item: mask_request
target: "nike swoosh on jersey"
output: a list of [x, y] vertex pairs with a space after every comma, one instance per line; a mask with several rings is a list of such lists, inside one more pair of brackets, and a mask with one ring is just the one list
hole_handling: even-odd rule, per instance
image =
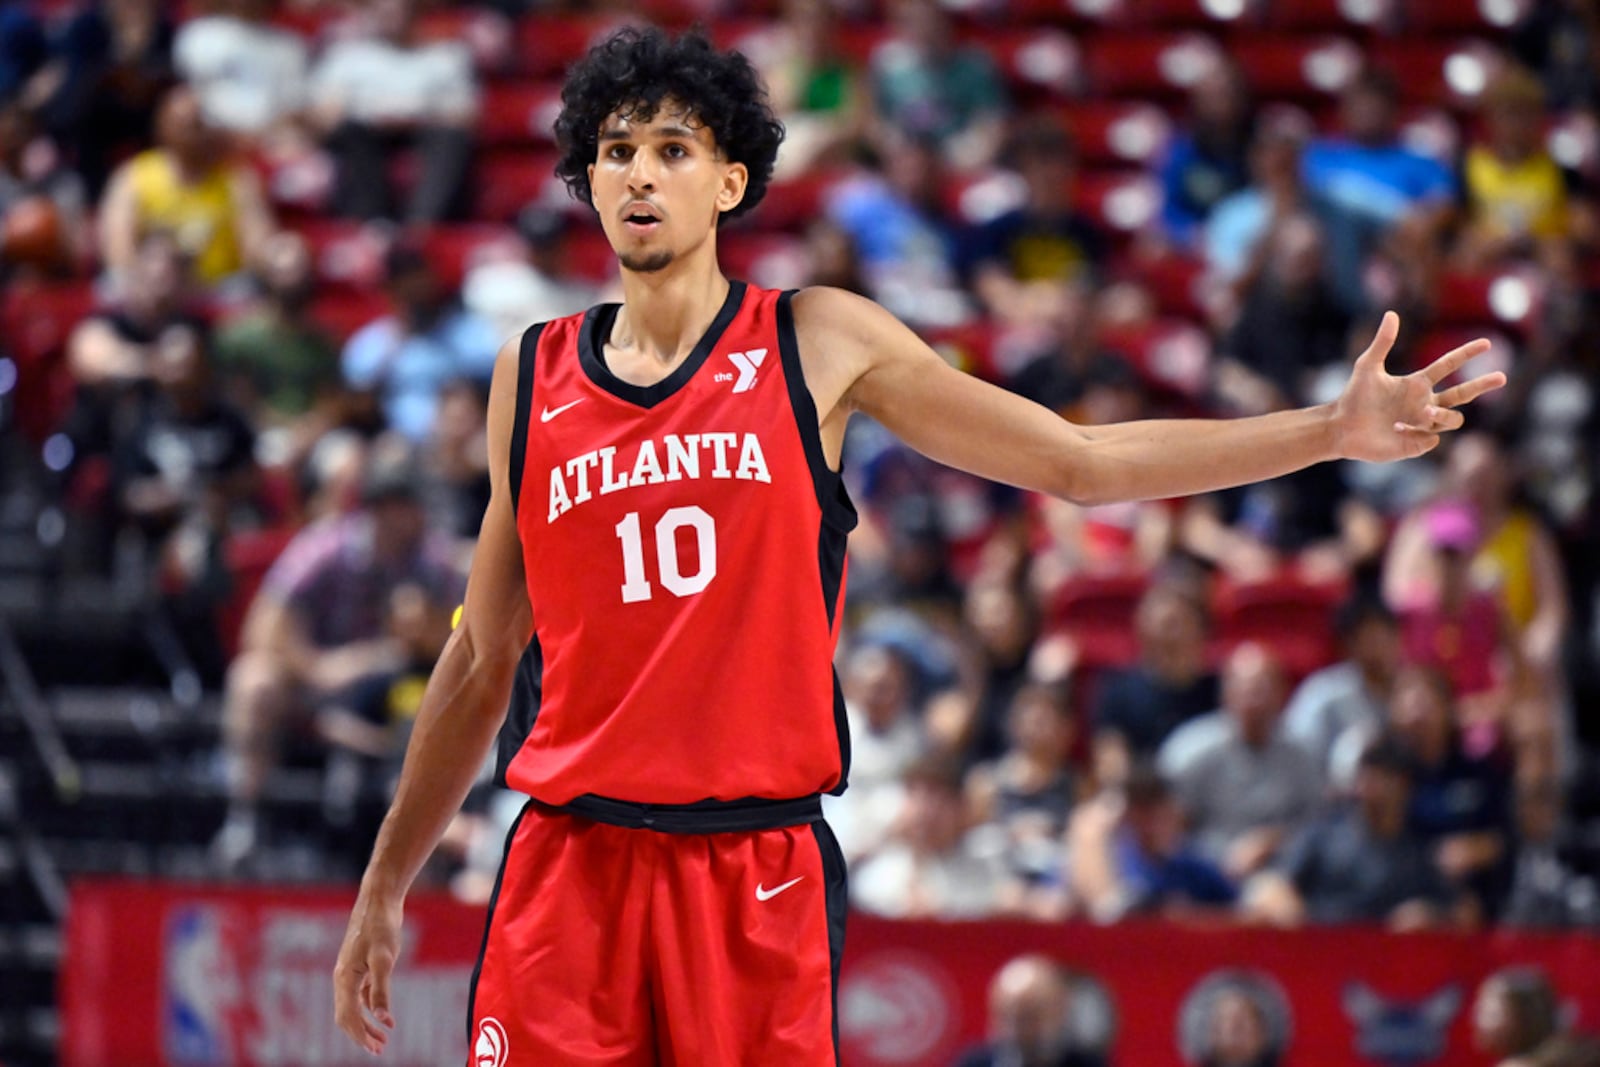
[[800, 876], [776, 886], [769, 890], [759, 883], [754, 891], [758, 901], [764, 902], [769, 900], [803, 880], [804, 876]]
[[546, 423], [573, 407], [582, 402], [585, 398], [581, 397], [573, 401], [559, 407], [552, 409], [547, 406], [543, 410], [540, 417], [541, 423]]

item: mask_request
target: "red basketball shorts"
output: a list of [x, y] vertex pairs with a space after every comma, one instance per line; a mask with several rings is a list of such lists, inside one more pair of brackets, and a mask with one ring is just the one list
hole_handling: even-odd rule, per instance
[[530, 804], [512, 829], [491, 907], [471, 1000], [469, 1067], [769, 1067], [837, 1067], [835, 991], [844, 932], [845, 868], [832, 832], [822, 822], [773, 829], [703, 834], [670, 833], [612, 825]]

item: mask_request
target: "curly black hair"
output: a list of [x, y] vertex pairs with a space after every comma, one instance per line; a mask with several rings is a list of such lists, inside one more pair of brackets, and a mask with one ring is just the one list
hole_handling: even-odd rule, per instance
[[719, 52], [700, 31], [690, 31], [674, 38], [655, 28], [629, 28], [616, 32], [594, 47], [570, 70], [562, 91], [562, 110], [554, 126], [561, 155], [555, 170], [576, 200], [593, 204], [587, 168], [596, 161], [601, 124], [613, 113], [626, 109], [629, 118], [649, 122], [664, 99], [673, 99], [710, 130], [721, 152], [748, 169], [748, 183], [741, 203], [721, 215], [731, 219], [752, 210], [763, 199], [785, 130], [772, 112], [764, 84], [747, 58], [737, 51]]

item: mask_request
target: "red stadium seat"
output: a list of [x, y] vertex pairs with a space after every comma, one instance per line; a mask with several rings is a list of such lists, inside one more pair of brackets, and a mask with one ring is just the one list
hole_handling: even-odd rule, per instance
[[1105, 348], [1124, 357], [1149, 387], [1167, 395], [1189, 400], [1198, 400], [1208, 385], [1211, 354], [1210, 338], [1205, 330], [1186, 319], [1160, 319], [1150, 324], [1107, 329], [1100, 340]]
[[302, 221], [295, 227], [310, 247], [314, 273], [320, 285], [358, 289], [369, 289], [382, 283], [383, 257], [389, 241], [382, 232], [359, 222], [337, 219], [319, 218]]
[[1337, 659], [1338, 645], [1333, 626], [1333, 613], [1348, 590], [1340, 584], [1313, 584], [1288, 575], [1251, 583], [1220, 582], [1211, 597], [1218, 643], [1225, 651], [1246, 642], [1259, 642], [1275, 652], [1294, 676], [1300, 677]]
[[1397, 7], [1401, 0], [1296, 0], [1290, 3], [1266, 4], [1264, 13], [1269, 26], [1289, 30], [1323, 32], [1379, 31], [1391, 27], [1397, 16]]
[[231, 660], [238, 650], [244, 620], [266, 574], [297, 531], [292, 527], [276, 527], [233, 534], [224, 545], [224, 563], [233, 583], [228, 598], [218, 609], [217, 627], [227, 656]]
[[495, 245], [504, 245], [515, 238], [512, 231], [504, 225], [478, 223], [432, 226], [422, 236], [424, 251], [430, 263], [444, 281], [452, 287], [458, 287], [467, 270], [473, 265], [481, 252]]
[[1403, 98], [1416, 103], [1432, 102], [1464, 107], [1474, 105], [1488, 83], [1500, 59], [1493, 48], [1481, 41], [1468, 39], [1459, 41], [1407, 37], [1375, 41], [1371, 47], [1371, 59], [1378, 67], [1393, 72], [1397, 77]]
[[1536, 273], [1521, 271], [1504, 271], [1479, 274], [1449, 273], [1442, 276], [1435, 292], [1433, 309], [1436, 321], [1442, 325], [1497, 324], [1520, 331], [1528, 329], [1537, 321], [1544, 297], [1543, 283]]
[[391, 312], [390, 302], [382, 293], [367, 291], [336, 291], [323, 294], [314, 299], [309, 310], [310, 318], [327, 331], [334, 340], [341, 344], [358, 329]]
[[489, 146], [523, 145], [532, 143], [554, 144], [554, 122], [560, 111], [560, 84], [556, 82], [511, 82], [507, 83], [492, 83], [485, 89], [477, 131], [480, 141]]
[[551, 16], [531, 15], [523, 18], [518, 23], [511, 62], [513, 68], [525, 74], [540, 77], [558, 77], [592, 45], [629, 21], [613, 16]]
[[1051, 597], [1046, 628], [1048, 632], [1068, 634], [1077, 646], [1081, 665], [1092, 668], [1127, 665], [1137, 657], [1137, 647], [1134, 620], [1138, 605], [1148, 586], [1148, 576], [1141, 574], [1076, 575], [1066, 581]]
[[590, 220], [589, 224], [577, 227], [567, 239], [567, 258], [573, 272], [581, 278], [600, 283], [614, 281], [617, 269], [615, 256], [603, 232], [596, 221]]
[[1519, 23], [1535, 6], [1534, 0], [1400, 0], [1406, 24], [1409, 30], [1431, 33], [1469, 33], [1504, 32]]
[[803, 240], [793, 236], [753, 230], [731, 229], [719, 239], [719, 261], [727, 273], [766, 288], [794, 288], [804, 283], [806, 276], [807, 259]]
[[1132, 277], [1151, 293], [1161, 314], [1201, 321], [1207, 316], [1205, 289], [1207, 274], [1203, 261], [1178, 251], [1168, 251], [1157, 255], [1142, 256], [1126, 263], [1118, 273]]
[[749, 225], [764, 229], [794, 231], [803, 230], [823, 214], [823, 203], [828, 189], [841, 178], [838, 173], [812, 172], [796, 178], [771, 182], [761, 202], [749, 215]]
[[1149, 103], [1112, 100], [1088, 100], [1059, 107], [1058, 114], [1072, 132], [1077, 143], [1081, 162], [1089, 166], [1150, 166], [1164, 151], [1172, 132], [1172, 124], [1165, 111]]
[[485, 220], [510, 221], [531, 201], [546, 199], [556, 202], [564, 202], [567, 196], [561, 183], [553, 172], [557, 158], [554, 153], [538, 153], [519, 150], [479, 154], [473, 183], [475, 196], [474, 217]]
[[1083, 82], [1081, 54], [1073, 38], [1064, 32], [1052, 29], [1030, 28], [987, 33], [982, 42], [990, 52], [1003, 74], [1013, 87], [1023, 93], [1039, 92], [1060, 96], [1074, 94]]
[[1153, 97], [1170, 98], [1185, 95], [1219, 60], [1223, 52], [1213, 38], [1200, 33], [1152, 34], [1108, 32], [1081, 39], [1089, 92], [1103, 96]]
[[1230, 41], [1229, 54], [1237, 61], [1253, 91], [1263, 97], [1275, 99], [1304, 99], [1337, 94], [1357, 75], [1363, 63], [1362, 50], [1351, 40], [1338, 36], [1297, 36], [1262, 34]]
[[1148, 173], [1141, 171], [1086, 171], [1079, 176], [1074, 196], [1076, 206], [1112, 233], [1130, 234], [1139, 231], [1156, 218], [1161, 206], [1161, 192], [1159, 182]]

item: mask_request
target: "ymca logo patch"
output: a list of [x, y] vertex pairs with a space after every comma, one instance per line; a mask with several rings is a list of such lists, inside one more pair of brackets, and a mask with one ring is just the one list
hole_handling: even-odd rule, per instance
[[729, 353], [728, 357], [738, 371], [738, 377], [731, 392], [738, 393], [747, 391], [755, 385], [756, 376], [766, 357], [768, 350], [763, 348]]
[[508, 1044], [506, 1032], [501, 1024], [492, 1017], [487, 1017], [480, 1021], [474, 1048], [474, 1067], [505, 1067], [508, 1054]]

